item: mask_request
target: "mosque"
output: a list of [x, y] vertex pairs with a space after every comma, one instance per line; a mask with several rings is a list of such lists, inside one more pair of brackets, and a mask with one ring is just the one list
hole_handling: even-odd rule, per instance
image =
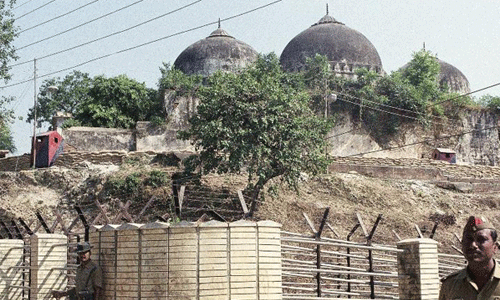
[[[361, 33], [330, 16], [328, 12], [315, 23], [296, 35], [286, 46], [280, 56], [280, 63], [286, 72], [296, 72], [304, 69], [307, 58], [318, 54], [326, 56], [335, 75], [355, 79], [356, 69], [363, 68], [376, 72], [382, 76], [386, 74], [379, 53], [373, 44]], [[189, 126], [188, 119], [195, 114], [200, 100], [193, 95], [177, 95], [175, 91], [165, 90], [162, 96], [168, 123], [160, 129], [146, 122], [138, 122], [136, 128], [128, 131], [109, 129], [81, 128], [73, 127], [64, 130], [65, 141], [79, 151], [98, 151], [102, 149], [136, 151], [195, 151], [190, 141], [185, 141], [177, 139], [177, 132]], [[459, 157], [460, 162], [479, 164], [485, 164], [486, 156], [491, 156], [494, 165], [500, 160], [497, 149], [499, 135], [494, 132], [479, 137], [467, 135], [457, 141], [448, 141], [444, 144], [426, 145], [416, 143], [415, 146], [393, 149], [389, 153], [370, 135], [369, 128], [357, 125], [349, 114], [338, 116], [335, 126], [329, 134], [329, 151], [336, 156], [347, 156], [361, 153], [365, 156], [375, 157], [412, 158], [420, 158], [431, 153], [430, 147], [438, 147], [454, 149]], [[198, 74], [206, 77], [218, 70], [234, 72], [258, 60], [258, 52], [248, 44], [237, 39], [221, 28], [219, 21], [219, 27], [203, 39], [194, 43], [181, 52], [174, 63], [174, 67], [189, 75]], [[442, 60], [438, 60], [441, 67], [439, 78], [440, 84], [447, 87], [453, 92], [462, 94], [470, 92], [468, 80], [460, 70]], [[493, 126], [496, 119], [487, 115], [469, 114], [462, 127], [465, 132], [483, 126]], [[398, 140], [410, 142], [420, 141], [421, 137], [420, 130], [404, 130]], [[88, 143], [90, 135], [93, 142]]]
[[[359, 68], [366, 68], [382, 75], [385, 74], [380, 56], [372, 43], [361, 33], [330, 16], [327, 9], [327, 14], [317, 22], [294, 37], [286, 46], [280, 56], [280, 63], [285, 71], [292, 72], [303, 70], [307, 57], [314, 57], [317, 53], [326, 56], [330, 62], [333, 70], [336, 75], [354, 78], [355, 70]], [[207, 76], [218, 70], [233, 71], [244, 67], [257, 59], [258, 53], [249, 45], [234, 38], [221, 28], [219, 22], [219, 28], [212, 32], [208, 37], [193, 44], [184, 50], [174, 62], [174, 66], [187, 74], [199, 74]], [[446, 85], [452, 92], [465, 93], [470, 92], [469, 83], [467, 79], [459, 69], [441, 60], [437, 60], [442, 68], [439, 77], [440, 85]]]

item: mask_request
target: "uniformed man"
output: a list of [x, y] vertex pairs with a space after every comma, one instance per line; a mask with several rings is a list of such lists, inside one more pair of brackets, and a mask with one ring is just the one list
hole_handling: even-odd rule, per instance
[[458, 299], [478, 299], [482, 300], [491, 299], [500, 299], [500, 267], [493, 257], [496, 253], [498, 249], [497, 238], [497, 232], [489, 223], [478, 217], [470, 216], [464, 228], [462, 240], [462, 251], [468, 263], [467, 267], [446, 277], [442, 281], [439, 300]]
[[100, 300], [102, 296], [103, 286], [103, 281], [102, 270], [96, 263], [91, 260], [91, 247], [88, 242], [77, 243], [77, 248], [76, 250], [80, 260], [80, 265], [77, 267], [75, 281], [75, 287], [72, 288], [66, 291], [52, 291], [52, 296], [58, 299], [65, 296], [69, 296], [69, 299], [86, 300]]

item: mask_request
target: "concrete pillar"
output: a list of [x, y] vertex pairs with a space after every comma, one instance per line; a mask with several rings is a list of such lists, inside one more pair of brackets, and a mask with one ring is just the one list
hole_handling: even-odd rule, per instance
[[24, 261], [23, 255], [24, 241], [17, 239], [0, 239], [0, 299], [6, 299], [13, 300], [22, 299], [23, 293], [28, 293], [23, 288], [23, 284], [28, 282], [27, 277], [24, 281], [23, 273], [26, 269], [21, 268]]
[[37, 234], [31, 235], [31, 269], [30, 276], [31, 280], [30, 291], [30, 300], [45, 299], [50, 299], [50, 290], [62, 290], [66, 289], [67, 281], [67, 236], [60, 234]]
[[398, 254], [397, 259], [398, 263], [399, 283], [399, 296], [401, 300], [419, 300], [430, 299], [434, 300], [438, 299], [439, 293], [438, 251], [437, 248], [437, 242], [431, 239], [424, 238], [420, 239], [413, 239], [403, 240], [397, 243], [397, 248], [405, 251]]

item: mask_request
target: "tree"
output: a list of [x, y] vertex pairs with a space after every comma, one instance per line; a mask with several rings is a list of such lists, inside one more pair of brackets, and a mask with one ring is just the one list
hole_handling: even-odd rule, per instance
[[[14, 0], [8, 1], [0, 1], [0, 79], [7, 83], [11, 78], [9, 63], [13, 60], [17, 60], [17, 57], [13, 43], [18, 34], [18, 28], [14, 26], [14, 18], [11, 10], [16, 1]], [[2, 97], [0, 100], [0, 149], [5, 149], [12, 152], [16, 150], [13, 140], [12, 134], [9, 126], [13, 119], [13, 111], [5, 107], [9, 102], [13, 101], [13, 97]]]
[[14, 20], [13, 14], [11, 10], [16, 1], [14, 0], [8, 1], [0, 1], [0, 69], [0, 79], [2, 79], [7, 83], [11, 78], [9, 63], [13, 60], [17, 60], [15, 48], [12, 44], [14, 40], [18, 35], [18, 28], [14, 26]]
[[277, 56], [274, 53], [260, 57], [256, 63], [239, 73], [216, 72], [207, 79], [206, 86], [201, 87], [199, 92], [200, 102], [197, 114], [189, 120], [191, 126], [188, 130], [179, 132], [180, 139], [191, 140], [199, 152], [199, 156], [191, 156], [185, 163], [187, 172], [198, 172], [203, 175], [211, 172], [224, 173], [238, 173], [246, 171], [248, 175], [247, 189], [252, 199], [252, 213], [261, 191], [269, 180], [278, 177], [292, 187], [296, 188], [301, 172], [316, 174], [324, 170], [328, 163], [325, 153], [325, 135], [331, 127], [332, 123], [314, 114], [310, 107], [310, 97], [306, 92], [288, 83], [291, 79], [281, 69]]
[[82, 125], [98, 127], [123, 128], [133, 128], [137, 121], [143, 121], [151, 119], [154, 116], [158, 116], [162, 114], [162, 104], [159, 100], [155, 90], [147, 88], [144, 83], [140, 83], [133, 79], [128, 78], [125, 74], [110, 78], [103, 76], [96, 76], [88, 92], [88, 97], [84, 102], [80, 104], [80, 108], [75, 117]]
[[[74, 119], [65, 123], [71, 125], [102, 127], [129, 128], [134, 127], [137, 121], [146, 121], [158, 117], [162, 117], [162, 104], [155, 90], [147, 88], [144, 83], [139, 82], [124, 75], [108, 78], [104, 76], [97, 76], [92, 78], [87, 74], [78, 71], [74, 71], [62, 79], [56, 78], [45, 80], [40, 88], [37, 110], [37, 118], [41, 128], [41, 122], [50, 122], [54, 114], [58, 111], [71, 113]], [[47, 92], [50, 85], [58, 86], [58, 92], [49, 96]], [[33, 109], [30, 109], [27, 121], [33, 120]]]
[[167, 63], [163, 63], [163, 67], [160, 67], [161, 76], [158, 83], [159, 90], [163, 90], [167, 89], [171, 90], [175, 90], [179, 96], [189, 94], [195, 93], [199, 86], [201, 86], [203, 78], [201, 75], [188, 75], [184, 73], [180, 70], [173, 67]]
[[5, 108], [9, 102], [13, 101], [13, 97], [2, 97], [0, 100], [0, 150], [8, 150], [13, 153], [16, 149], [13, 139], [11, 131], [9, 126], [12, 122], [14, 117], [14, 113], [12, 109]]
[[[45, 123], [51, 123], [52, 118], [57, 111], [70, 113], [74, 116], [78, 115], [81, 103], [85, 102], [90, 99], [89, 92], [94, 80], [86, 73], [75, 70], [61, 80], [60, 78], [53, 78], [46, 80], [41, 84], [38, 98], [37, 111], [37, 121], [39, 128]], [[48, 86], [56, 86], [59, 90], [51, 95], [48, 94]], [[34, 116], [32, 107], [28, 114], [27, 122], [31, 122]]]
[[482, 106], [491, 109], [491, 110], [496, 112], [500, 112], [500, 96], [495, 96], [488, 94], [482, 96], [478, 99], [478, 103]]
[[408, 63], [406, 67], [401, 70], [402, 78], [411, 85], [415, 87], [417, 93], [416, 98], [418, 98], [422, 101], [434, 102], [439, 100], [442, 95], [444, 94], [439, 85], [439, 81], [440, 65], [435, 55], [434, 55], [429, 51], [423, 49], [414, 53], [412, 60]]

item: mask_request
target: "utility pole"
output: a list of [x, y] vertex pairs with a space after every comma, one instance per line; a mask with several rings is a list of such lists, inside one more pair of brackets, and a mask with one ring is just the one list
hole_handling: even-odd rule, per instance
[[33, 158], [32, 156], [33, 169], [37, 168], [36, 167], [36, 136], [37, 116], [37, 98], [36, 71], [36, 57], [34, 60], [34, 109], [33, 107], [34, 113], [33, 136], [32, 145], [32, 152]]

